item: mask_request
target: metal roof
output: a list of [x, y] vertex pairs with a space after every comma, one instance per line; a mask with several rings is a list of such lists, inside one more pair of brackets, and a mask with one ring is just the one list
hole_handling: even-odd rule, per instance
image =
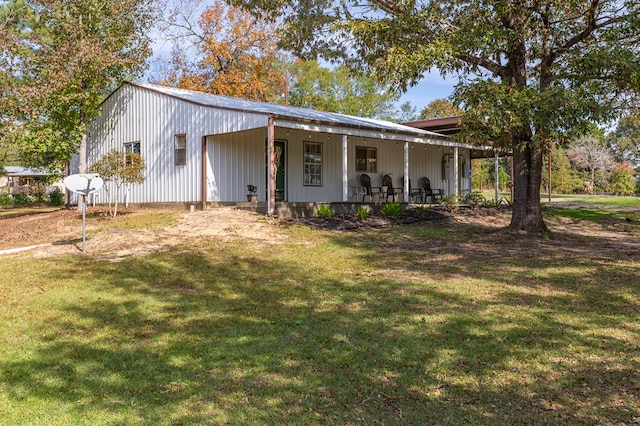
[[43, 168], [29, 168], [18, 166], [5, 166], [4, 169], [5, 175], [10, 177], [27, 176], [50, 176], [56, 173], [49, 173]]
[[297, 107], [285, 106], [271, 103], [254, 101], [217, 95], [201, 92], [156, 85], [126, 82], [128, 84], [153, 91], [189, 102], [208, 107], [232, 110], [241, 112], [260, 113], [283, 119], [312, 122], [371, 130], [384, 131], [445, 140], [447, 137], [437, 133], [386, 121], [315, 110]]

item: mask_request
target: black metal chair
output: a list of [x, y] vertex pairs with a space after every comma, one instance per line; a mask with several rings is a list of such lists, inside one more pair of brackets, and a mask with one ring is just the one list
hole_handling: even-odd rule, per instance
[[363, 187], [365, 191], [365, 195], [363, 197], [363, 202], [368, 195], [372, 201], [370, 202], [375, 202], [374, 196], [380, 198], [380, 187], [371, 187], [371, 180], [370, 176], [366, 174], [362, 174], [360, 177], [360, 183], [362, 187]]
[[388, 201], [391, 196], [392, 201], [396, 201], [397, 195], [399, 195], [399, 191], [403, 191], [399, 188], [393, 188], [392, 178], [388, 174], [383, 176], [382, 181], [382, 188], [386, 188], [386, 192], [382, 191], [382, 197], [384, 197], [385, 201]]
[[[416, 203], [419, 199], [422, 204], [424, 201], [423, 194], [422, 196], [423, 191], [421, 187], [415, 188], [413, 187], [411, 179], [409, 177], [409, 194], [410, 200], [412, 203]], [[403, 190], [402, 192], [404, 193], [404, 179], [401, 179]]]
[[420, 180], [420, 185], [422, 186], [422, 190], [423, 202], [426, 202], [427, 197], [430, 197], [430, 203], [439, 203], [441, 199], [442, 193], [440, 189], [431, 188], [430, 180], [426, 177], [422, 177]]

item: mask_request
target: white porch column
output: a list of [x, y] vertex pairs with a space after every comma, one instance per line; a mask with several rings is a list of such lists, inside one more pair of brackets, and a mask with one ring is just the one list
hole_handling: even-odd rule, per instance
[[267, 130], [267, 156], [268, 160], [267, 169], [267, 215], [272, 216], [275, 211], [275, 194], [276, 190], [275, 185], [275, 165], [274, 163], [275, 159], [274, 154], [275, 132], [275, 126], [273, 118], [269, 116]]
[[347, 135], [342, 135], [342, 176], [343, 202], [347, 202], [349, 199], [348, 166], [348, 139]]
[[404, 192], [403, 196], [404, 198], [404, 202], [409, 202], [409, 142], [407, 141], [404, 145], [404, 174], [403, 178], [404, 186]]
[[458, 165], [459, 159], [459, 149], [456, 145], [454, 148], [454, 174], [453, 172], [454, 178], [454, 193], [457, 197], [460, 191], [459, 186], [459, 169]]

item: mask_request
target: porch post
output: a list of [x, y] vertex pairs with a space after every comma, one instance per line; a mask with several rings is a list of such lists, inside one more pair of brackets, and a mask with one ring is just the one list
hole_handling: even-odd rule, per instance
[[343, 191], [342, 201], [345, 202], [349, 201], [349, 197], [348, 190], [349, 192], [348, 175], [348, 139], [347, 135], [342, 135], [342, 187]]
[[457, 198], [460, 190], [459, 187], [459, 169], [458, 165], [459, 157], [459, 149], [456, 145], [454, 148], [454, 192], [456, 195]]
[[404, 183], [403, 188], [404, 188], [403, 192], [404, 202], [409, 202], [409, 143], [407, 140], [404, 145], [404, 172], [403, 181]]
[[267, 215], [272, 216], [275, 210], [275, 196], [276, 192], [275, 183], [275, 158], [274, 154], [275, 132], [275, 126], [273, 118], [269, 116], [267, 131], [267, 182]]
[[201, 189], [202, 211], [206, 210], [207, 206], [207, 147], [206, 136], [202, 136], [201, 143]]
[[496, 151], [494, 170], [495, 174], [495, 202], [497, 203], [499, 200], [499, 157]]

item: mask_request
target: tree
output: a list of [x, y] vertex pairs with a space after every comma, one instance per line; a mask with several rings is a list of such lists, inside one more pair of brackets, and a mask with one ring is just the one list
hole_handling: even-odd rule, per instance
[[[558, 146], [552, 149], [552, 160], [551, 193], [566, 194], [582, 192], [584, 188], [584, 177], [576, 170], [572, 167], [567, 155], [567, 149]], [[548, 188], [549, 184], [548, 161], [548, 154], [545, 159], [543, 167], [542, 180], [545, 187]]]
[[128, 185], [137, 183], [141, 183], [145, 180], [144, 173], [146, 167], [145, 163], [140, 154], [129, 151], [123, 153], [115, 149], [104, 155], [90, 167], [91, 173], [97, 173], [105, 182], [113, 182], [116, 190], [112, 193], [109, 192], [109, 186], [105, 184], [104, 189], [107, 194], [109, 211], [113, 218], [116, 216], [120, 197], [120, 190], [123, 185]]
[[171, 7], [161, 2], [160, 7], [167, 11], [162, 14], [160, 29], [164, 36], [172, 45], [170, 58], [161, 58], [158, 64], [152, 80], [161, 84], [222, 95], [262, 101], [274, 101], [279, 99], [286, 90], [283, 53], [278, 48], [277, 26], [234, 7], [229, 7], [221, 0], [214, 0], [211, 5], [202, 9], [200, 0], [182, 0], [173, 2]]
[[635, 191], [636, 185], [634, 169], [629, 161], [625, 161], [622, 163], [618, 163], [614, 165], [611, 171], [607, 185], [607, 192], [619, 195], [632, 195]]
[[94, 0], [26, 0], [27, 16], [34, 15], [33, 19], [19, 21], [28, 28], [15, 34], [19, 41], [20, 49], [16, 51], [15, 74], [19, 77], [19, 88], [14, 95], [21, 107], [18, 115], [11, 120], [22, 124], [18, 130], [21, 150], [27, 163], [59, 166], [68, 160], [74, 151], [79, 151], [80, 171], [86, 172], [86, 127], [99, 112], [98, 107], [104, 98], [118, 83], [142, 71], [149, 53], [147, 32], [151, 16], [147, 0], [120, 0], [106, 3]]
[[0, 53], [0, 102], [0, 172], [4, 165], [8, 165], [16, 162], [18, 157], [16, 138], [20, 122], [22, 102], [19, 93], [24, 76], [20, 70], [21, 60], [21, 54], [26, 48], [25, 37], [27, 28], [33, 21], [33, 15], [22, 1], [0, 1]]
[[392, 92], [372, 79], [360, 74], [353, 73], [343, 64], [332, 69], [321, 67], [317, 61], [298, 61], [292, 68], [293, 84], [290, 91], [289, 105], [356, 116], [378, 118], [385, 118], [392, 117], [396, 112], [394, 104], [401, 96]]
[[426, 108], [423, 108], [420, 114], [420, 119], [424, 120], [440, 118], [447, 117], [459, 116], [463, 114], [463, 111], [459, 108], [451, 103], [448, 99], [436, 99], [427, 104]]
[[[596, 184], [596, 173], [605, 169], [613, 164], [613, 158], [609, 149], [606, 145], [604, 139], [591, 135], [587, 135], [576, 140], [568, 151], [567, 155], [570, 161], [576, 166], [584, 169], [589, 172], [591, 188], [588, 192], [592, 192], [593, 188]], [[604, 182], [600, 182], [600, 187], [603, 187]]]
[[608, 135], [607, 141], [616, 161], [619, 162], [629, 161], [640, 173], [640, 113], [636, 113], [627, 115], [619, 120], [615, 131]]
[[486, 188], [490, 188], [491, 182], [491, 168], [494, 167], [492, 159], [481, 158], [483, 159], [476, 159], [472, 160], [471, 164], [472, 168], [472, 188], [475, 190], [479, 190], [481, 191]]
[[510, 229], [541, 233], [546, 230], [540, 204], [541, 172], [546, 145], [550, 142], [563, 144], [584, 132], [587, 123], [608, 120], [619, 114], [626, 101], [640, 89], [640, 2], [629, 0], [552, 0], [507, 2], [495, 0], [479, 1], [458, 0], [436, 1], [343, 0], [339, 6], [329, 0], [232, 0], [259, 13], [282, 16], [283, 45], [306, 59], [321, 55], [330, 60], [339, 60], [356, 68], [362, 69], [402, 90], [418, 82], [426, 72], [435, 67], [442, 73], [460, 73], [460, 84], [455, 88], [454, 103], [464, 105], [461, 139], [478, 143], [491, 143], [512, 148], [514, 167], [514, 195]]

